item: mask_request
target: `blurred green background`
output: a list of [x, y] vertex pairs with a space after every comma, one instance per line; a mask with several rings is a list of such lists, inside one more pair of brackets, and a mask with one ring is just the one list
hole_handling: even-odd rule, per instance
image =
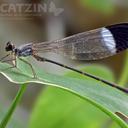
[[[53, 40], [65, 37], [77, 33], [101, 27], [112, 24], [123, 22], [127, 22], [128, 18], [128, 0], [30, 0], [32, 1], [24, 0], [15, 1], [13, 0], [1, 0], [0, 3], [0, 53], [1, 57], [5, 54], [4, 47], [6, 42], [10, 41], [14, 42], [17, 46], [25, 43], [34, 42], [36, 43], [48, 40]], [[54, 89], [49, 89], [43, 88], [39, 85], [37, 86], [33, 85], [29, 86], [18, 108], [15, 113], [14, 118], [10, 123], [8, 127], [18, 128], [21, 127], [27, 127], [28, 123], [31, 118], [31, 114], [39, 93], [41, 96], [45, 103], [45, 97], [52, 97], [53, 103], [56, 99], [52, 93], [55, 94], [61, 92], [57, 97], [59, 102], [67, 98], [64, 97], [71, 97], [67, 100], [74, 102], [72, 104], [76, 103], [75, 106], [83, 106], [80, 104], [87, 104], [87, 108], [88, 113], [85, 112], [85, 117], [81, 118], [83, 120], [71, 120], [77, 123], [73, 125], [77, 128], [77, 124], [82, 123], [84, 127], [107, 128], [111, 124], [111, 120], [102, 112], [98, 110], [91, 105], [89, 105], [84, 101], [76, 99], [76, 96], [67, 96], [72, 95], [64, 91], [54, 91], [57, 93], [53, 93]], [[4, 114], [7, 110], [9, 105], [16, 94], [18, 87], [10, 83], [1, 75], [0, 80], [1, 81], [0, 88], [0, 118], [2, 118]], [[112, 70], [118, 80], [119, 75], [123, 66], [124, 59], [126, 52], [122, 52], [122, 53], [115, 56], [98, 61], [93, 62], [94, 63], [102, 64], [108, 66]], [[73, 61], [69, 59], [55, 54], [49, 53], [47, 54], [45, 53], [41, 55], [46, 57], [65, 64], [76, 67], [80, 65], [85, 66], [91, 64], [92, 62], [81, 62]], [[48, 72], [63, 75], [65, 72], [65, 70], [61, 68], [54, 65], [38, 63], [35, 61], [32, 62], [36, 64], [41, 67]], [[69, 128], [74, 127], [69, 123], [65, 123], [61, 120], [58, 120], [62, 127], [63, 128]], [[80, 108], [84, 113], [83, 109], [85, 108], [77, 107], [75, 109], [70, 108], [72, 112], [79, 112]], [[44, 11], [40, 12], [37, 11], [38, 5], [42, 5]], [[102, 118], [95, 122], [93, 118], [97, 118], [98, 116]], [[61, 110], [58, 109], [64, 104], [60, 104], [59, 108], [55, 108], [56, 112]], [[48, 128], [53, 127], [53, 125], [45, 126], [43, 127]], [[29, 11], [25, 11], [27, 6], [29, 6]], [[55, 128], [61, 127], [59, 125], [54, 125]], [[45, 110], [44, 116], [47, 116], [47, 112]], [[49, 121], [52, 120], [52, 116], [50, 119], [48, 115]], [[22, 4], [22, 9], [18, 8]], [[90, 123], [94, 123], [92, 127]], [[61, 98], [60, 95], [64, 93]], [[70, 120], [73, 118], [69, 116]], [[76, 101], [72, 101], [74, 98]], [[67, 118], [66, 116], [62, 118]], [[28, 125], [31, 127], [33, 125]], [[57, 104], [57, 101], [54, 102]], [[48, 94], [46, 93], [48, 90]]]

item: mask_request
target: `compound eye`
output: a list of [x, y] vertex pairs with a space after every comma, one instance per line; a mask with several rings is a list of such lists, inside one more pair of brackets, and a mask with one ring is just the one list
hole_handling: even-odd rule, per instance
[[7, 44], [7, 46], [11, 45], [11, 44], [10, 40], [9, 42], [7, 42], [6, 46]]
[[14, 47], [14, 46], [11, 42], [7, 42], [5, 49], [7, 51], [12, 51]]

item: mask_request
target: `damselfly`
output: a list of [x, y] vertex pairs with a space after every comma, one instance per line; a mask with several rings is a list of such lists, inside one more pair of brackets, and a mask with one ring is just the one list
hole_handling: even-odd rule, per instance
[[116, 54], [128, 48], [128, 23], [121, 23], [123, 24], [118, 24], [105, 27], [81, 33], [68, 37], [54, 41], [51, 41], [39, 43], [30, 43], [16, 47], [12, 42], [8, 42], [6, 45], [5, 50], [10, 53], [1, 59], [1, 63], [6, 61], [4, 60], [7, 56], [12, 55], [13, 57], [13, 61], [15, 61], [15, 63], [14, 67], [16, 67], [16, 58], [18, 58], [31, 66], [34, 78], [35, 76], [36, 78], [36, 74], [31, 64], [20, 57], [23, 57], [32, 56], [38, 61], [47, 62], [52, 63], [57, 65], [71, 70], [81, 74], [92, 78], [102, 82], [108, 85], [116, 88], [124, 92], [128, 93], [128, 90], [119, 86], [115, 84], [98, 77], [87, 73], [65, 65], [46, 58], [39, 56], [38, 53], [47, 52], [52, 52], [66, 56], [72, 59], [81, 60], [97, 60], [111, 56]]

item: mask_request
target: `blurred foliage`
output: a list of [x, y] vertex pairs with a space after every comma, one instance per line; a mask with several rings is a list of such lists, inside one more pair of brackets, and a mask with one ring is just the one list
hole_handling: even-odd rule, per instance
[[110, 0], [81, 0], [82, 3], [87, 7], [87, 6], [94, 10], [94, 9], [101, 12], [102, 13], [106, 14], [110, 14], [114, 12], [115, 8], [115, 7], [114, 3]]
[[102, 126], [106, 119], [108, 119], [106, 115], [101, 112], [96, 108], [78, 97], [68, 92], [57, 88], [49, 87], [44, 91], [42, 91], [36, 104], [33, 112], [32, 115], [29, 128], [39, 128], [43, 127], [48, 128], [86, 128], [84, 127], [93, 128], [98, 128]]
[[126, 84], [128, 81], [128, 51], [125, 58], [125, 62], [124, 62], [122, 71], [120, 77], [118, 81], [119, 84], [123, 86], [127, 86], [127, 84]]

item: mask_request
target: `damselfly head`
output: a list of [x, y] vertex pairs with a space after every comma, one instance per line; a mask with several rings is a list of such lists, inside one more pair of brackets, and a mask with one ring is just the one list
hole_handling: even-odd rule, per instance
[[5, 49], [7, 51], [13, 51], [15, 47], [14, 43], [13, 45], [10, 41], [8, 42], [7, 43]]

